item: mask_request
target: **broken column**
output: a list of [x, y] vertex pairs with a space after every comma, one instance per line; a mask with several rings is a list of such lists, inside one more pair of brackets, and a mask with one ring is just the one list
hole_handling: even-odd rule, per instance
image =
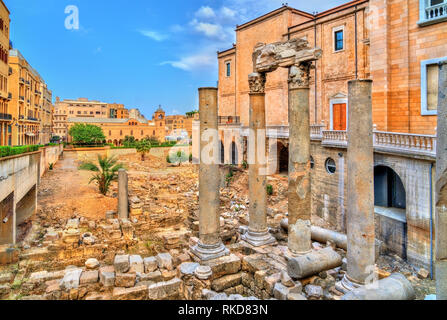
[[375, 264], [375, 240], [373, 170], [374, 161], [373, 152], [373, 143], [372, 102], [371, 98], [372, 80], [354, 80], [348, 82], [349, 107], [348, 138], [348, 149], [347, 164], [348, 168], [347, 197], [347, 273], [341, 282], [336, 284], [337, 289], [344, 292], [350, 291], [374, 280]]
[[439, 65], [438, 101], [437, 134], [437, 148], [436, 171], [436, 228], [436, 288], [438, 300], [447, 300], [447, 156], [446, 152], [447, 146], [447, 63], [444, 62]]
[[343, 296], [342, 300], [367, 300], [382, 301], [415, 300], [415, 293], [412, 284], [407, 280], [405, 276], [399, 273], [395, 273], [384, 279], [378, 281], [375, 286], [367, 287], [369, 286], [363, 286], [354, 290], [349, 292]]
[[293, 255], [303, 255], [311, 251], [311, 194], [310, 171], [310, 144], [309, 101], [309, 73], [311, 62], [306, 62], [289, 68], [289, 171], [288, 175], [289, 179], [288, 190], [288, 214], [289, 228], [288, 245], [289, 249]]
[[118, 174], [118, 217], [121, 219], [125, 219], [129, 218], [129, 212], [128, 191], [128, 175], [125, 169], [119, 169]]
[[265, 112], [265, 86], [266, 78], [265, 73], [255, 73], [249, 75], [250, 96], [249, 119], [250, 126], [249, 151], [249, 198], [250, 202], [249, 213], [249, 226], [248, 230], [241, 238], [253, 246], [261, 246], [277, 242], [269, 232], [267, 224], [267, 202], [266, 183], [267, 179], [266, 174], [267, 164], [265, 150], [265, 131], [266, 127]]
[[191, 248], [191, 252], [195, 255], [202, 261], [211, 260], [228, 254], [230, 252], [223, 244], [220, 237], [220, 223], [219, 210], [220, 206], [219, 187], [220, 183], [219, 172], [219, 146], [218, 129], [217, 88], [199, 88], [199, 95], [200, 131], [200, 145], [199, 186], [199, 242]]

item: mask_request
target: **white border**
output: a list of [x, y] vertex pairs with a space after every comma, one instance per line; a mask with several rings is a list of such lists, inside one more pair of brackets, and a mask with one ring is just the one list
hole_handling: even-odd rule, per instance
[[333, 98], [335, 99], [330, 99], [330, 130], [334, 130], [333, 117], [333, 105], [336, 104], [346, 104], [346, 130], [348, 130], [349, 125], [348, 116], [349, 118], [348, 111], [349, 110], [348, 99], [346, 98]]
[[438, 58], [426, 60], [422, 60], [421, 63], [421, 114], [422, 116], [426, 116], [437, 115], [437, 110], [428, 110], [427, 107], [427, 65], [431, 65], [436, 64], [443, 61], [447, 61], [447, 57], [441, 57], [443, 58]]
[[[345, 50], [346, 44], [346, 38], [345, 27], [343, 24], [342, 26], [334, 27], [332, 29], [332, 34], [333, 52], [336, 53], [341, 52]], [[335, 32], [337, 32], [338, 31], [343, 31], [343, 49], [339, 50], [335, 50], [336, 45], [335, 36]]]

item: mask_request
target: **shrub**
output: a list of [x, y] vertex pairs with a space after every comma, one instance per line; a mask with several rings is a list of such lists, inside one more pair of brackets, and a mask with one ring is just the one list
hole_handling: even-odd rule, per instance
[[245, 170], [248, 168], [248, 164], [247, 161], [244, 160], [242, 163], [243, 170], [244, 168]]
[[271, 185], [267, 185], [266, 190], [268, 195], [271, 195], [269, 196], [273, 195], [273, 186]]

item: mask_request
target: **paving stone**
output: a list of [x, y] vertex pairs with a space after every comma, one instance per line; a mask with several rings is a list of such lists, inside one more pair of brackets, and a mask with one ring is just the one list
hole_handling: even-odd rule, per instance
[[144, 273], [145, 271], [145, 269], [142, 257], [139, 255], [131, 255], [129, 258], [130, 268], [129, 272], [133, 272]]
[[115, 286], [118, 287], [122, 287], [129, 288], [134, 286], [136, 281], [136, 273], [116, 273], [115, 282]]
[[167, 282], [162, 282], [152, 285], [148, 287], [148, 295], [149, 299], [153, 300], [157, 300], [174, 299], [181, 297], [181, 290], [182, 282], [179, 278], [175, 278]]
[[129, 259], [129, 255], [116, 255], [114, 260], [114, 264], [115, 272], [118, 273], [125, 273], [129, 271], [130, 267]]
[[94, 270], [90, 271], [84, 271], [81, 275], [80, 279], [80, 283], [81, 285], [86, 284], [90, 284], [97, 283], [99, 280], [99, 271], [97, 270]]
[[158, 263], [155, 257], [146, 257], [148, 258], [144, 258], [143, 263], [144, 261], [145, 273], [148, 273], [156, 271], [158, 267]]
[[168, 253], [161, 253], [156, 256], [157, 264], [158, 262], [158, 267], [161, 269], [173, 270], [173, 265], [172, 256]]

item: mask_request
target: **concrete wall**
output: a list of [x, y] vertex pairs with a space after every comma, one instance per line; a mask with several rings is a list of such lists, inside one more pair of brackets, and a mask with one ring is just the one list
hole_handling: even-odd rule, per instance
[[[51, 147], [43, 148], [36, 152], [19, 155], [0, 159], [0, 216], [2, 225], [0, 229], [0, 244], [15, 243], [16, 239], [16, 226], [20, 224], [30, 217], [35, 212], [37, 204], [37, 187], [41, 177], [48, 167], [49, 163], [56, 163], [63, 149], [62, 146], [53, 146]], [[8, 217], [12, 210], [12, 213], [7, 223], [3, 224], [3, 218]]]
[[41, 178], [44, 174], [49, 168], [50, 164], [55, 164], [58, 160], [60, 155], [63, 151], [63, 145], [58, 145], [56, 146], [52, 146], [40, 148], [41, 153], [40, 170], [40, 176]]

